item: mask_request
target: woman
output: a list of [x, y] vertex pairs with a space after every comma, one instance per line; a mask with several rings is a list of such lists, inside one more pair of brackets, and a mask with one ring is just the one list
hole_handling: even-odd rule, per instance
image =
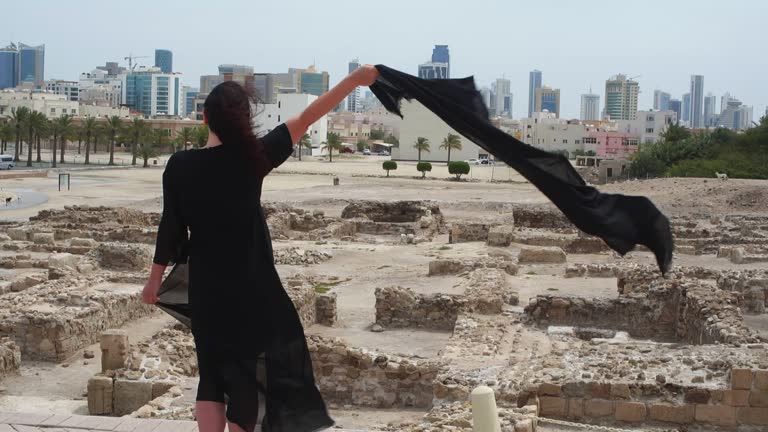
[[353, 72], [332, 89], [317, 99], [303, 112], [260, 138], [254, 135], [252, 125], [252, 96], [238, 83], [226, 82], [213, 89], [204, 104], [204, 121], [210, 130], [207, 144], [201, 149], [177, 152], [169, 159], [163, 175], [163, 210], [151, 274], [142, 294], [145, 303], [155, 303], [167, 264], [189, 257], [189, 299], [200, 374], [196, 410], [200, 432], [222, 432], [228, 420], [230, 431], [253, 431], [258, 424], [263, 432], [296, 432], [320, 430], [333, 424], [315, 384], [308, 350], [297, 312], [282, 286], [274, 265], [271, 242], [260, 203], [263, 178], [292, 154], [293, 148], [309, 127], [336, 106], [358, 86], [370, 86], [379, 75], [373, 66], [366, 65]]

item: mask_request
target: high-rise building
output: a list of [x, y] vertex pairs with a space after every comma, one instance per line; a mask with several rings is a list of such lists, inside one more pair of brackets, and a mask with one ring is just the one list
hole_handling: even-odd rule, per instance
[[185, 116], [189, 116], [196, 111], [195, 100], [199, 93], [199, 89], [188, 86], [183, 86], [183, 95], [184, 109], [182, 114]]
[[716, 106], [717, 102], [717, 97], [710, 93], [708, 93], [704, 99], [704, 127], [712, 127], [715, 125], [717, 114]]
[[60, 95], [65, 95], [69, 101], [79, 101], [80, 86], [78, 81], [52, 80], [45, 81], [45, 90]]
[[510, 80], [503, 78], [498, 78], [494, 84], [493, 99], [493, 113], [497, 116], [505, 116], [509, 118], [512, 118], [512, 101], [511, 84]]
[[704, 127], [704, 117], [703, 106], [704, 94], [703, 90], [704, 88], [704, 77], [701, 75], [692, 75], [691, 78], [690, 92], [691, 96], [690, 115], [690, 123], [692, 128], [698, 129]]
[[162, 73], [159, 68], [149, 68], [131, 72], [123, 76], [123, 98], [124, 104], [148, 117], [159, 116], [182, 116], [182, 105], [186, 105], [186, 100], [182, 100], [181, 74], [174, 73], [170, 74]]
[[660, 111], [665, 111], [669, 110], [669, 104], [671, 97], [670, 93], [665, 92], [660, 90], [654, 90], [654, 100], [653, 109]]
[[533, 112], [535, 112], [535, 107], [536, 89], [541, 88], [542, 84], [542, 72], [538, 70], [534, 70], [529, 73], [529, 90], [528, 94], [529, 98], [528, 103], [528, 117], [530, 118]]
[[535, 90], [535, 112], [544, 112], [546, 111], [554, 114], [555, 118], [559, 118], [560, 110], [560, 89], [554, 89], [548, 86], [543, 86]]
[[432, 53], [431, 62], [434, 63], [443, 63], [447, 64], [447, 71], [446, 78], [450, 78], [450, 58], [449, 49], [447, 45], [435, 45]]
[[[349, 95], [347, 98], [346, 109], [351, 112], [361, 112], [360, 99], [360, 88], [356, 87]], [[360, 67], [360, 63], [358, 59], [354, 59], [348, 63], [348, 72], [351, 73]]]
[[100, 70], [105, 71], [108, 76], [115, 77], [126, 72], [127, 69], [119, 66], [118, 62], [105, 62], [105, 66], [97, 66], [97, 69]]
[[685, 93], [682, 98], [682, 120], [686, 125], [690, 125], [691, 117], [691, 93]]
[[638, 82], [627, 78], [624, 74], [619, 74], [606, 81], [605, 113], [613, 120], [634, 120], [636, 117], [639, 93], [639, 86]]
[[677, 114], [678, 123], [681, 118], [682, 112], [682, 101], [678, 99], [670, 99], [669, 104], [669, 111], [673, 111]]
[[319, 96], [323, 94], [329, 90], [329, 75], [327, 71], [318, 72], [313, 64], [305, 69], [289, 69], [289, 73], [294, 73], [296, 77], [297, 89], [299, 93], [304, 93]]
[[18, 83], [17, 79], [18, 77], [18, 48], [13, 44], [11, 44], [4, 48], [0, 48], [0, 89], [11, 88], [15, 87]]
[[752, 127], [753, 108], [750, 106], [745, 106], [737, 99], [729, 96], [729, 99], [726, 107], [719, 116], [717, 122], [717, 127], [723, 127], [734, 130], [745, 130]]
[[253, 88], [253, 82], [254, 76], [253, 67], [249, 66], [232, 64], [223, 64], [218, 66], [219, 75], [222, 81], [234, 81], [247, 88]]
[[600, 111], [599, 106], [600, 96], [597, 94], [593, 94], [590, 88], [590, 93], [581, 95], [581, 104], [580, 119], [583, 121], [591, 121], [600, 120]]
[[418, 65], [418, 77], [426, 79], [449, 79], [449, 64], [440, 62], [429, 62]]
[[162, 49], [155, 49], [155, 61], [154, 66], [159, 68], [164, 73], [173, 73], [173, 54], [170, 50]]
[[730, 93], [726, 92], [721, 98], [720, 111], [721, 113], [727, 109], [729, 101], [732, 99]]
[[38, 88], [42, 88], [44, 84], [44, 71], [45, 49], [45, 45], [31, 46], [19, 42], [18, 46], [19, 54], [17, 83], [33, 83], [34, 87]]

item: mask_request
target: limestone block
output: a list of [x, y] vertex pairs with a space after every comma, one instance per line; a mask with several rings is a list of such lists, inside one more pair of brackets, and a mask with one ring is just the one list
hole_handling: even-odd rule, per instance
[[735, 368], [731, 370], [731, 389], [738, 389], [747, 390], [751, 389], [753, 376], [751, 369], [739, 369]]
[[749, 406], [749, 398], [750, 392], [747, 390], [724, 390], [723, 395], [722, 404], [732, 406]]
[[65, 268], [76, 269], [81, 257], [72, 254], [66, 253], [56, 253], [49, 256], [48, 263], [49, 269], [63, 269]]
[[757, 390], [768, 391], [768, 371], [764, 370], [758, 370], [754, 372], [754, 388]]
[[599, 399], [589, 399], [585, 401], [584, 408], [585, 414], [590, 417], [601, 417], [612, 416], [614, 412], [614, 402], [609, 400]]
[[695, 246], [687, 245], [681, 245], [675, 247], [675, 251], [679, 254], [692, 255], [696, 255], [696, 250]]
[[535, 432], [536, 428], [533, 420], [531, 419], [523, 419], [515, 422], [514, 428], [514, 432]]
[[487, 240], [487, 244], [490, 246], [504, 247], [509, 246], [514, 238], [514, 226], [508, 225], [503, 225], [490, 228], [488, 232]]
[[10, 236], [4, 233], [0, 233], [0, 242], [5, 243], [3, 242], [8, 242], [12, 240]]
[[29, 233], [27, 229], [23, 228], [9, 228], [6, 233], [12, 240], [17, 241], [29, 241], [29, 236], [28, 238]]
[[663, 404], [654, 404], [650, 406], [650, 419], [656, 421], [666, 422], [680, 424], [687, 424], [692, 423], [694, 419], [695, 409], [695, 405], [685, 405], [679, 406]]
[[54, 234], [52, 233], [34, 233], [32, 236], [32, 241], [36, 244], [51, 245], [55, 245]]
[[709, 403], [711, 396], [709, 390], [702, 388], [692, 388], [685, 390], [684, 396], [684, 402], [691, 404], [705, 404]]
[[547, 396], [560, 396], [561, 392], [561, 386], [557, 384], [549, 383], [542, 383], [539, 387], [539, 394]]
[[90, 415], [110, 415], [113, 411], [113, 379], [105, 376], [94, 376], [89, 379], [87, 386], [88, 407]]
[[749, 397], [749, 405], [753, 407], [759, 407], [768, 408], [768, 391], [751, 391]]
[[152, 383], [151, 397], [153, 400], [164, 395], [172, 388], [178, 384], [173, 382], [156, 381]]
[[565, 417], [567, 412], [567, 399], [559, 397], [543, 396], [539, 398], [540, 407], [539, 408], [541, 416], [545, 416]]
[[567, 417], [568, 419], [577, 420], [584, 418], [584, 399], [568, 399], [568, 412]]
[[153, 256], [153, 251], [149, 245], [129, 243], [103, 243], [90, 252], [96, 256], [101, 266], [105, 268], [124, 270], [146, 270], [150, 266]]
[[479, 241], [485, 241], [488, 239], [488, 235], [490, 228], [489, 224], [475, 223], [453, 223], [449, 235], [449, 243], [455, 243]]
[[695, 405], [695, 420], [698, 422], [702, 422], [720, 426], [731, 426], [736, 425], [736, 409], [737, 408], [723, 405]]
[[73, 238], [71, 239], [70, 240], [70, 246], [77, 247], [96, 247], [99, 243], [93, 239], [89, 238]]
[[610, 396], [610, 383], [606, 383], [590, 382], [589, 385], [589, 393], [592, 398], [599, 399], [608, 399]]
[[520, 251], [518, 258], [518, 263], [535, 264], [543, 264], [562, 263], [566, 262], [566, 254], [562, 249], [557, 247], [535, 248], [523, 247]]
[[761, 425], [765, 426], [768, 425], [768, 409], [762, 408], [747, 407], [737, 408], [737, 419], [739, 424], [744, 425]]
[[630, 399], [630, 390], [628, 385], [619, 383], [617, 384], [611, 384], [610, 391], [611, 397], [614, 399]]
[[317, 296], [315, 301], [316, 313], [316, 320], [319, 325], [332, 326], [336, 323], [337, 317], [337, 298], [336, 293], [326, 293]]
[[731, 262], [735, 264], [740, 264], [744, 263], [744, 260], [746, 253], [744, 249], [745, 248], [741, 248], [737, 247], [732, 249], [729, 257]]
[[129, 414], [137, 410], [152, 400], [152, 383], [148, 381], [136, 381], [119, 379], [114, 382], [114, 414], [118, 416]]
[[116, 370], [124, 367], [129, 354], [129, 342], [127, 332], [123, 330], [107, 330], [101, 334], [100, 346], [102, 354], [101, 360], [102, 368], [102, 372], [109, 370]]
[[646, 407], [644, 403], [638, 402], [633, 402], [617, 401], [615, 407], [615, 419], [619, 421], [632, 422], [640, 422], [646, 420]]

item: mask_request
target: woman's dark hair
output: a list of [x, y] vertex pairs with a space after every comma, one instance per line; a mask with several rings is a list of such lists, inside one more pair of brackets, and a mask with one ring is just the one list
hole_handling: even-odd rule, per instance
[[209, 129], [220, 139], [223, 145], [235, 147], [240, 149], [246, 160], [250, 162], [257, 175], [265, 175], [269, 169], [269, 164], [265, 155], [263, 143], [255, 134], [253, 129], [252, 110], [259, 102], [253, 91], [233, 81], [226, 81], [216, 86], [207, 97], [204, 104], [204, 110]]

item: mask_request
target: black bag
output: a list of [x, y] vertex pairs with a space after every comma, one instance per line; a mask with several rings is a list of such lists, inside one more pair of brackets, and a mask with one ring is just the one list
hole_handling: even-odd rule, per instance
[[186, 326], [191, 328], [191, 309], [189, 303], [188, 293], [189, 283], [189, 276], [188, 263], [176, 263], [162, 283], [158, 293], [158, 301], [156, 305]]

